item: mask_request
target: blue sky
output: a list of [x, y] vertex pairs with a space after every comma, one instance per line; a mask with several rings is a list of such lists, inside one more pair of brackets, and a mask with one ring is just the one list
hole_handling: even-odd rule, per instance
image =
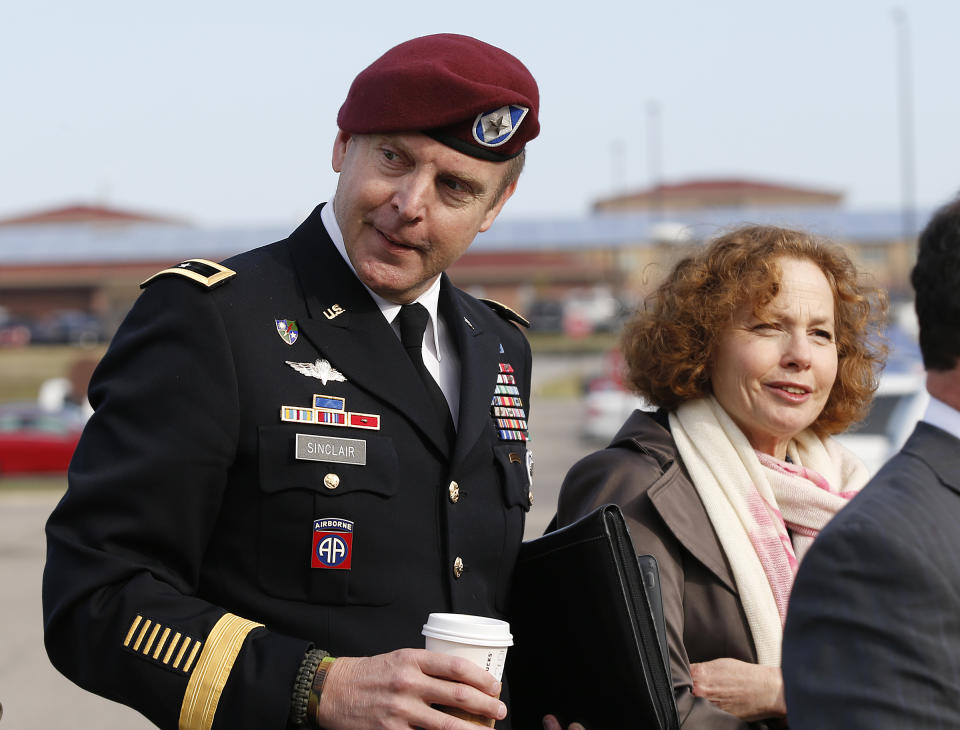
[[[895, 5], [863, 0], [683, 2], [465, 3], [303, 0], [136, 3], [102, 0], [81, 2], [6, 2], [0, 10], [0, 216], [71, 202], [101, 202], [179, 216], [203, 225], [279, 223], [294, 225], [336, 186], [329, 162], [337, 111], [355, 74], [389, 47], [410, 37], [437, 32], [469, 33], [513, 52], [530, 68], [540, 83], [542, 135], [530, 146], [527, 169], [504, 215], [512, 218], [581, 217], [599, 195], [648, 185], [652, 178], [649, 105], [659, 108], [659, 169], [666, 182], [709, 176], [737, 176], [841, 190], [852, 208], [896, 207], [901, 201]], [[903, 0], [912, 54], [916, 199], [921, 208], [943, 202], [960, 189], [960, 104], [955, 72], [960, 66], [960, 2]]]

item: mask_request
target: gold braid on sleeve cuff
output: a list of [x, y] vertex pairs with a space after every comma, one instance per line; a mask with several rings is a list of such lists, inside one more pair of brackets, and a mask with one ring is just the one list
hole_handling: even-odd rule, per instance
[[184, 696], [179, 721], [179, 730], [210, 730], [221, 695], [232, 670], [235, 661], [249, 632], [263, 625], [226, 612], [216, 623], [207, 637], [199, 658], [192, 672]]

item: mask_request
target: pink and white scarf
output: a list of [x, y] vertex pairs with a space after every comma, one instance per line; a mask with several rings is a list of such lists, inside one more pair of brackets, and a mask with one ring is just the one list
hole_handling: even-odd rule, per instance
[[761, 665], [778, 665], [789, 594], [799, 562], [820, 530], [868, 480], [868, 470], [856, 457], [832, 438], [820, 438], [808, 430], [799, 434], [788, 444], [789, 463], [755, 451], [740, 429], [712, 396], [683, 403], [670, 417], [671, 433], [731, 566]]

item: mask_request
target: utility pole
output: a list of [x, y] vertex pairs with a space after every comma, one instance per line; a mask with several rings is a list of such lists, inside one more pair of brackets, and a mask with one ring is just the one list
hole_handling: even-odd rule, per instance
[[662, 215], [663, 204], [661, 187], [662, 181], [662, 146], [660, 124], [660, 104], [655, 100], [647, 101], [648, 155], [650, 171], [650, 184], [652, 195], [651, 205], [654, 219], [659, 220]]
[[907, 14], [901, 7], [895, 7], [892, 14], [897, 33], [897, 62], [900, 147], [900, 158], [902, 234], [905, 241], [911, 240], [915, 234], [915, 173], [912, 88], [912, 71], [909, 27]]

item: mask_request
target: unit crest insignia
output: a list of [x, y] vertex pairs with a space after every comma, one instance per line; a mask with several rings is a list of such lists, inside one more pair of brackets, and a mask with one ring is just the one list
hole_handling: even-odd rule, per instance
[[507, 105], [492, 111], [478, 115], [475, 120], [473, 128], [474, 139], [479, 143], [488, 147], [497, 147], [508, 141], [514, 134], [530, 109], [517, 105]]
[[275, 320], [277, 331], [281, 338], [289, 345], [293, 345], [297, 340], [299, 335], [298, 326], [295, 320], [278, 319]]

